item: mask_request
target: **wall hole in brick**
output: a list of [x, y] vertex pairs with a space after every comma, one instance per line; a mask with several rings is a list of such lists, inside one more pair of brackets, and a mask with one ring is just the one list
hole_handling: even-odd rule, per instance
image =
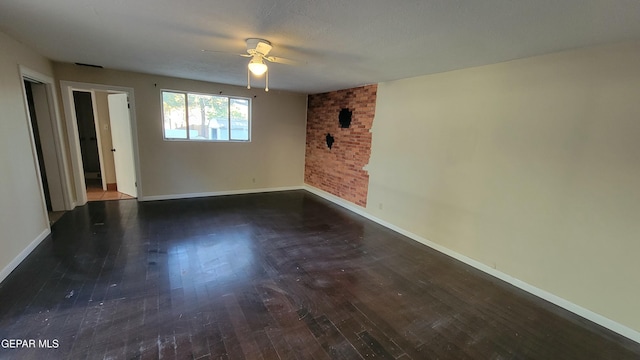
[[339, 123], [341, 128], [349, 128], [351, 123], [352, 117], [352, 111], [351, 111], [347, 108], [342, 108], [339, 114]]
[[326, 138], [326, 142], [329, 149], [331, 149], [334, 142], [335, 142], [335, 138], [329, 133], [327, 133]]

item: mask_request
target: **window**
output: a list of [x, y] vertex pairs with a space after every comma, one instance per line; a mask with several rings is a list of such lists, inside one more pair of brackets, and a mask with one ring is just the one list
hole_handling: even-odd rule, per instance
[[250, 141], [250, 100], [245, 98], [230, 97], [226, 96], [162, 90], [163, 110], [163, 129], [164, 139], [171, 140], [219, 141]]

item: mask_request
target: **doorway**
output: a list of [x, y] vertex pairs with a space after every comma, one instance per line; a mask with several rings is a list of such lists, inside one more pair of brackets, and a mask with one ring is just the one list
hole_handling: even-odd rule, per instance
[[61, 136], [62, 130], [55, 101], [55, 89], [51, 78], [20, 66], [20, 72], [22, 77], [26, 108], [31, 132], [35, 164], [41, 187], [43, 203], [43, 211], [46, 215], [50, 225], [62, 216], [66, 210], [70, 210], [73, 206], [69, 191], [70, 187], [66, 171], [66, 159], [62, 150], [63, 140]]
[[70, 149], [72, 156], [72, 167], [76, 180], [76, 194], [80, 206], [89, 201], [99, 201], [137, 198], [140, 191], [137, 147], [137, 139], [135, 129], [135, 114], [130, 110], [133, 94], [132, 89], [92, 84], [73, 83], [62, 81], [61, 86], [64, 94], [63, 101], [66, 112], [71, 115], [67, 120], [70, 136]]
[[[85, 186], [87, 194], [87, 201], [99, 201], [129, 199], [135, 198], [135, 189], [131, 190], [126, 188], [128, 183], [133, 181], [122, 181], [128, 176], [121, 171], [116, 171], [114, 158], [116, 154], [113, 139], [112, 122], [110, 112], [118, 111], [118, 109], [111, 109], [109, 98], [113, 96], [120, 96], [120, 94], [111, 95], [107, 92], [95, 91], [85, 91], [73, 90], [74, 107], [79, 137], [79, 142], [85, 180]], [[116, 144], [121, 136], [131, 144], [129, 129], [125, 127], [123, 135], [116, 132]], [[133, 159], [131, 155], [129, 158], [119, 159], [119, 163], [133, 164]], [[120, 189], [118, 185], [118, 178], [120, 178]], [[122, 94], [126, 99], [126, 95]]]
[[76, 115], [76, 122], [78, 129], [81, 156], [82, 160], [86, 186], [99, 182], [101, 188], [103, 187], [102, 180], [102, 164], [100, 158], [99, 149], [98, 134], [94, 112], [92, 93], [84, 91], [73, 91], [74, 108]]
[[33, 88], [41, 84], [25, 79], [24, 81], [25, 93], [27, 99], [27, 103], [30, 121], [33, 133], [34, 141], [38, 163], [43, 189], [43, 193], [45, 200], [45, 205], [48, 212], [52, 212], [52, 204], [50, 191], [47, 177], [41, 138], [38, 126], [37, 116], [35, 106], [35, 102], [33, 96]]

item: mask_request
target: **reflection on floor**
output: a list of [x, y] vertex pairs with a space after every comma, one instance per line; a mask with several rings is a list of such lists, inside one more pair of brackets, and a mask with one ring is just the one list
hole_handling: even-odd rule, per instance
[[103, 190], [100, 180], [91, 180], [87, 179], [86, 181], [87, 201], [101, 201], [112, 200], [133, 199], [134, 197], [128, 195], [117, 191], [107, 190], [108, 191]]

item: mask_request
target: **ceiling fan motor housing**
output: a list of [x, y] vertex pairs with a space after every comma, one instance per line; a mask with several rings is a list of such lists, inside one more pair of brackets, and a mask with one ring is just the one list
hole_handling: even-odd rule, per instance
[[267, 40], [256, 38], [250, 38], [246, 40], [247, 48], [247, 53], [253, 55], [257, 53], [265, 57], [271, 51], [272, 47], [271, 43]]

